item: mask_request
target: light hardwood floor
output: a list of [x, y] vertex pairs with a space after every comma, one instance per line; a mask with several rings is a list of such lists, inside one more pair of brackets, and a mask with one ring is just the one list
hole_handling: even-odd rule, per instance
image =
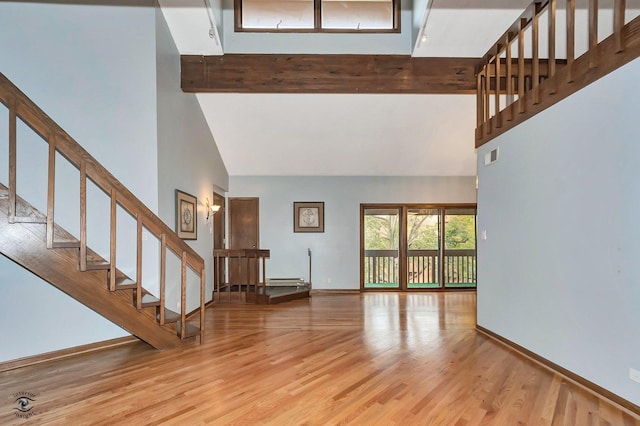
[[[159, 352], [140, 342], [55, 362], [0, 373], [0, 424], [121, 425], [167, 424], [184, 425], [214, 424], [325, 425], [340, 424], [379, 425], [640, 425], [640, 419], [621, 411], [475, 331], [475, 292], [440, 294], [403, 294], [391, 293], [343, 294], [315, 294], [311, 299], [270, 306], [242, 305], [220, 305], [207, 309], [207, 331], [204, 345], [189, 344], [182, 348]], [[15, 392], [33, 392], [33, 416], [27, 420], [15, 418]]]

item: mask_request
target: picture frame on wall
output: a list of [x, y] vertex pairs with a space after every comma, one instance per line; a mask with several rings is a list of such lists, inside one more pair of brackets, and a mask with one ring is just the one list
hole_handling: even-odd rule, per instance
[[294, 202], [294, 232], [309, 232], [324, 233], [324, 202]]
[[176, 232], [179, 237], [186, 240], [197, 240], [197, 198], [190, 194], [176, 189]]

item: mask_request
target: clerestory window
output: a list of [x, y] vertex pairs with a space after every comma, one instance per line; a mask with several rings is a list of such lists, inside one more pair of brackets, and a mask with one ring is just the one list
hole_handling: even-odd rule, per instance
[[235, 0], [235, 31], [272, 32], [368, 32], [379, 33], [400, 31], [400, 0]]

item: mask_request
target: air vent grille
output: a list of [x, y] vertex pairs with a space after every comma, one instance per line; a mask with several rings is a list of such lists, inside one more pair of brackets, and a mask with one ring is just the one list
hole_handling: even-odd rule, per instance
[[494, 148], [485, 154], [484, 159], [484, 165], [487, 166], [492, 164], [498, 161], [499, 156], [499, 152], [498, 148]]

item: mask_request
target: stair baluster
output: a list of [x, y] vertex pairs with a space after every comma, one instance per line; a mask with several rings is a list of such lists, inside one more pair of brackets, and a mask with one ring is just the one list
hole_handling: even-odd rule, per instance
[[117, 256], [116, 250], [117, 246], [116, 242], [117, 234], [117, 193], [113, 187], [110, 194], [110, 262], [111, 266], [109, 270], [109, 287], [110, 291], [116, 291], [116, 274], [117, 264], [116, 260]]
[[16, 216], [16, 174], [17, 152], [17, 130], [16, 119], [17, 121], [15, 103], [11, 102], [7, 105], [9, 108], [9, 185], [8, 189], [9, 193], [9, 208], [8, 217], [9, 223], [14, 223]]

